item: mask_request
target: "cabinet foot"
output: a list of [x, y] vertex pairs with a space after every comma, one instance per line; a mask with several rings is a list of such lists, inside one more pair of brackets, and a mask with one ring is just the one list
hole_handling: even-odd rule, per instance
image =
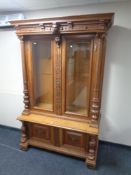
[[92, 160], [94, 161], [92, 161], [87, 158], [86, 157], [85, 163], [87, 167], [91, 169], [95, 169], [96, 167], [96, 161]]
[[27, 132], [27, 127], [25, 121], [24, 123], [23, 121], [21, 130], [22, 132], [21, 136], [20, 149], [26, 151], [28, 149], [28, 145]]
[[20, 149], [24, 151], [27, 151], [28, 149], [28, 143], [27, 142], [25, 143], [20, 143]]
[[89, 137], [88, 150], [88, 154], [86, 160], [86, 162], [85, 162], [88, 167], [91, 168], [95, 168], [96, 166], [97, 153], [98, 145], [98, 136], [96, 135], [90, 135]]

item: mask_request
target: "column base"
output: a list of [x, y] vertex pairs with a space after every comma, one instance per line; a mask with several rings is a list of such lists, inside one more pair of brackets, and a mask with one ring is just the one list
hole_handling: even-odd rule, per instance
[[28, 149], [28, 142], [24, 142], [26, 143], [20, 143], [20, 149], [24, 151], [27, 151]]
[[91, 169], [95, 169], [96, 167], [96, 161], [94, 160], [90, 160], [89, 161], [88, 156], [85, 161], [86, 166]]

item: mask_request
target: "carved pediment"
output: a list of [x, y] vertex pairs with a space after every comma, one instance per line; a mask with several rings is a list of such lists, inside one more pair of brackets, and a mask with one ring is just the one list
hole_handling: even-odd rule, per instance
[[76, 16], [62, 17], [43, 19], [34, 19], [28, 20], [12, 21], [11, 24], [15, 26], [17, 35], [21, 35], [36, 34], [56, 34], [54, 35], [69, 33], [79, 33], [77, 32], [84, 33], [105, 33], [111, 25], [113, 21], [113, 13], [106, 13], [104, 14], [86, 15]]

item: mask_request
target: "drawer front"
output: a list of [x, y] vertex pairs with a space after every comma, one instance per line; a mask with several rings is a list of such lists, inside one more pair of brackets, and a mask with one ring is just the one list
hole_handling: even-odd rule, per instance
[[63, 130], [63, 143], [64, 145], [68, 145], [78, 148], [85, 148], [85, 143], [86, 145], [85, 141], [86, 143], [86, 135], [82, 133], [68, 130]]
[[49, 143], [52, 139], [51, 129], [53, 129], [49, 126], [42, 125], [36, 124], [30, 124], [29, 128], [30, 132], [29, 136], [30, 134], [30, 138], [31, 137], [46, 141], [49, 141]]

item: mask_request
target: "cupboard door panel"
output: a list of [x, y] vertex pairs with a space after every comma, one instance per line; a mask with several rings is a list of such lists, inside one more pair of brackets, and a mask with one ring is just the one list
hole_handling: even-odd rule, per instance
[[42, 125], [36, 124], [30, 124], [30, 138], [35, 138], [41, 140], [41, 141], [52, 142], [52, 135], [51, 132], [52, 134], [51, 129], [53, 129], [49, 126]]
[[63, 130], [62, 133], [63, 133], [62, 136], [62, 141], [63, 139], [62, 144], [64, 146], [69, 146], [73, 147], [77, 149], [80, 149], [87, 150], [86, 146], [87, 144], [87, 135], [76, 131], [67, 130]]

